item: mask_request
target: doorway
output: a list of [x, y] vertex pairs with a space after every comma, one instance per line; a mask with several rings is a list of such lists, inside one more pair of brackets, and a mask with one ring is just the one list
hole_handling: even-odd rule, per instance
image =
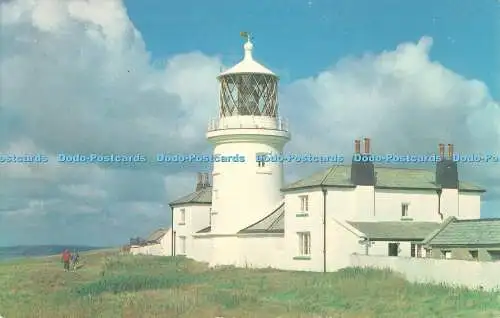
[[399, 247], [399, 243], [389, 243], [388, 246], [388, 256], [398, 256]]

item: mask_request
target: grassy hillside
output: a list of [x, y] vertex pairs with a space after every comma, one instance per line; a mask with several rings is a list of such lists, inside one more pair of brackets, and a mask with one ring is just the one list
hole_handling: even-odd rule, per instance
[[204, 265], [184, 259], [175, 258], [119, 256], [116, 251], [108, 251], [83, 253], [83, 267], [75, 272], [64, 273], [58, 257], [50, 257], [26, 260], [14, 260], [0, 263], [0, 315], [9, 318], [107, 317], [111, 318], [124, 317], [136, 318], [163, 317], [191, 317], [195, 318], [232, 317], [257, 317], [261, 318], [292, 317], [465, 317], [500, 317], [500, 294], [453, 289], [437, 286], [410, 284], [400, 277], [385, 271], [350, 269], [328, 274], [227, 268], [223, 269], [209, 269]]

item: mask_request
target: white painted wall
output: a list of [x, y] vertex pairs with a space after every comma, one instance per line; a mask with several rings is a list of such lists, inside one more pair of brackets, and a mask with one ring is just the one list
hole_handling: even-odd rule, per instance
[[141, 254], [141, 247], [139, 246], [131, 246], [130, 249], [130, 253], [133, 255], [137, 255]]
[[377, 189], [375, 196], [375, 221], [398, 221], [402, 220], [402, 203], [409, 203], [408, 211], [410, 220], [421, 222], [440, 222], [441, 219], [438, 213], [438, 196], [435, 190], [412, 190], [395, 190]]
[[[355, 195], [351, 199], [354, 199], [354, 210], [352, 215], [350, 219], [354, 221], [370, 221], [376, 219], [375, 210], [375, 190], [373, 186], [358, 186], [353, 190]], [[346, 218], [350, 218], [348, 217], [351, 216], [346, 214]]]
[[210, 263], [212, 257], [213, 243], [211, 237], [203, 234], [193, 236], [193, 241], [192, 250], [189, 254], [189, 257], [197, 261], [206, 263]]
[[[356, 199], [361, 194], [355, 191], [357, 189], [351, 188], [338, 188], [336, 189], [328, 189], [327, 198], [327, 209], [328, 217], [333, 217], [338, 219], [349, 220], [355, 220], [358, 213], [358, 207]], [[320, 197], [315, 196], [315, 200], [319, 200], [319, 202], [313, 205], [319, 207], [320, 211], [322, 211], [317, 213], [323, 214], [323, 195], [320, 191]]]
[[[321, 271], [322, 265], [322, 252], [323, 248], [322, 243], [323, 232], [322, 228], [323, 208], [323, 193], [319, 190], [311, 191], [296, 191], [285, 194], [285, 246], [283, 264], [283, 269], [314, 271]], [[299, 256], [299, 243], [298, 232], [311, 232], [311, 260], [294, 260], [294, 257]], [[308, 211], [301, 211], [301, 204], [300, 195], [308, 195], [309, 207]], [[307, 213], [307, 216], [296, 216], [304, 213]]]
[[[378, 189], [374, 192], [373, 187], [367, 186], [352, 188], [329, 188], [327, 199], [327, 212], [330, 216], [340, 219], [354, 221], [402, 221], [402, 203], [409, 203], [409, 218], [418, 222], [440, 222], [441, 218], [438, 213], [438, 194], [433, 190], [400, 190]], [[441, 209], [445, 211], [453, 211], [458, 218], [467, 219], [480, 218], [480, 193], [461, 193], [459, 202], [456, 190], [444, 189], [441, 199]], [[322, 213], [323, 198], [320, 190], [314, 190], [317, 192], [296, 191], [285, 194], [286, 210], [293, 209], [297, 212], [300, 208], [300, 201], [299, 196], [309, 194], [309, 207], [321, 207], [314, 214]], [[451, 216], [449, 212], [444, 218]]]
[[[460, 218], [459, 213], [459, 199], [458, 190], [456, 189], [444, 189], [442, 190], [441, 199], [441, 212], [443, 215], [444, 219], [451, 216], [456, 216], [454, 217]], [[466, 209], [466, 207], [462, 208]]]
[[463, 219], [475, 219], [480, 218], [481, 195], [477, 193], [460, 192], [459, 199], [459, 214], [458, 218]]
[[155, 244], [143, 246], [132, 246], [130, 249], [130, 253], [133, 255], [144, 255], [167, 256], [171, 256], [171, 250], [172, 244], [171, 246], [172, 231], [170, 228], [162, 238], [158, 244]]
[[211, 266], [228, 265], [237, 266], [239, 263], [241, 255], [246, 252], [240, 249], [239, 243], [236, 235], [226, 235], [224, 236], [212, 236], [212, 253], [209, 264]]
[[241, 267], [256, 268], [265, 268], [269, 267], [276, 268], [281, 268], [284, 257], [285, 247], [284, 235], [277, 236], [263, 235], [243, 235], [238, 236], [238, 240], [240, 252], [240, 260], [237, 265]]
[[446, 260], [426, 258], [413, 258], [353, 255], [351, 255], [351, 266], [358, 267], [370, 267], [382, 269], [387, 268], [405, 275], [408, 280], [412, 282], [425, 283], [441, 283], [472, 288], [476, 288], [481, 285], [485, 290], [495, 290], [500, 288], [500, 262], [482, 262], [455, 260]]
[[217, 135], [209, 133], [208, 138], [214, 145], [214, 154], [229, 156], [240, 155], [245, 157], [246, 161], [237, 163], [218, 162], [214, 163], [212, 180], [214, 193], [212, 201], [212, 210], [217, 213], [215, 220], [212, 224], [212, 233], [223, 234], [233, 234], [271, 213], [278, 202], [282, 200], [282, 195], [280, 190], [283, 185], [283, 166], [281, 162], [267, 162], [264, 167], [259, 167], [256, 161], [256, 153], [264, 153], [281, 154], [284, 144], [289, 140], [286, 133], [278, 131], [269, 131], [256, 129], [245, 134], [237, 129], [229, 129]]
[[[186, 256], [190, 257], [190, 253], [192, 253], [196, 247], [193, 244], [193, 234], [198, 231], [209, 226], [210, 214], [210, 205], [204, 204], [193, 204], [189, 205], [183, 205], [174, 207], [173, 211], [174, 215], [174, 221], [173, 228], [176, 234], [176, 238], [175, 242], [176, 246], [176, 254], [181, 255], [181, 241], [180, 237], [186, 237]], [[185, 208], [185, 222], [181, 223], [181, 210]]]
[[362, 234], [344, 221], [333, 218], [328, 218], [327, 229], [327, 237], [326, 235], [327, 245], [326, 255], [327, 263], [327, 271], [329, 272], [338, 270], [350, 266], [350, 255], [355, 252], [360, 253], [365, 253], [365, 247], [360, 242], [361, 238], [358, 234]]

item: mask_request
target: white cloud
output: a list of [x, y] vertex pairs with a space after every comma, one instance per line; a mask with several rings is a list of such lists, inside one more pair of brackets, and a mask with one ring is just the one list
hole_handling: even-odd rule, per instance
[[[110, 152], [147, 153], [204, 150], [209, 148], [204, 136], [209, 118], [216, 115], [217, 85], [215, 78], [221, 66], [221, 59], [194, 52], [178, 55], [167, 60], [161, 68], [152, 61], [140, 34], [131, 22], [120, 0], [52, 0], [48, 1], [16, 0], [1, 3], [0, 55], [0, 150], [4, 153]], [[362, 135], [373, 138], [374, 149], [381, 152], [434, 152], [438, 142], [454, 143], [461, 152], [500, 150], [500, 114], [498, 103], [489, 96], [487, 87], [478, 80], [466, 79], [429, 58], [433, 39], [424, 36], [418, 43], [406, 43], [385, 52], [345, 58], [320, 74], [296, 81], [282, 88], [281, 111], [291, 119], [292, 135], [289, 151], [332, 153], [351, 153], [353, 139]], [[41, 242], [81, 241], [91, 244], [115, 244], [137, 234], [141, 234], [167, 224], [169, 220], [166, 202], [193, 190], [195, 185], [195, 167], [176, 166], [113, 170], [102, 166], [49, 163], [37, 166], [9, 165], [0, 171], [0, 221], [0, 241], [10, 244]], [[478, 168], [468, 175], [493, 190], [494, 180], [500, 176], [498, 165]], [[289, 175], [298, 176], [310, 172], [312, 168], [294, 165], [288, 168]], [[33, 238], [19, 234], [29, 230]]]

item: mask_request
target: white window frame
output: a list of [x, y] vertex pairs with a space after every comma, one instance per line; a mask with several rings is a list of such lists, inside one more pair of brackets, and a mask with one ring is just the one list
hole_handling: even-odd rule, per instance
[[408, 218], [409, 216], [409, 206], [410, 204], [405, 202], [401, 204], [401, 217], [404, 218]]
[[300, 211], [304, 213], [309, 212], [309, 196], [307, 195], [299, 195], [300, 203]]
[[186, 254], [186, 236], [179, 236], [179, 240], [180, 244], [179, 248], [180, 250], [179, 254], [184, 255]]
[[310, 232], [297, 232], [298, 240], [298, 256], [310, 257], [311, 255], [311, 236]]
[[186, 222], [186, 210], [185, 208], [181, 208], [180, 211], [180, 219], [179, 223], [180, 225], [184, 225]]

